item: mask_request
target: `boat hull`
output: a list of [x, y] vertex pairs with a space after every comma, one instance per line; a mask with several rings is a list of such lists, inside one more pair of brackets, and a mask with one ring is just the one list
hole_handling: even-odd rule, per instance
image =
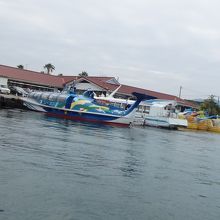
[[44, 105], [42, 105], [32, 100], [30, 100], [24, 99], [24, 105], [28, 107], [30, 109], [34, 111], [36, 111], [44, 113], [48, 116], [52, 117], [56, 117], [66, 119], [77, 121], [90, 122], [94, 123], [105, 124], [123, 127], [128, 127], [132, 124], [134, 116], [134, 113], [130, 113], [129, 115], [123, 116], [119, 116], [104, 114], [100, 114], [82, 111], [78, 111], [69, 109], [61, 108], [56, 108]]
[[177, 129], [183, 127], [187, 128], [187, 120], [182, 119], [172, 118], [163, 117], [147, 116], [144, 121], [144, 125], [149, 126], [165, 128]]
[[132, 121], [131, 119], [124, 117], [120, 117], [104, 115], [95, 114], [84, 112], [78, 112], [65, 109], [56, 109], [45, 107], [47, 108], [44, 108], [46, 115], [53, 117], [57, 117], [71, 120], [78, 121], [89, 122], [103, 124], [113, 125], [127, 127], [131, 125]]
[[186, 128], [196, 130], [208, 131], [213, 132], [220, 133], [220, 119], [206, 119], [199, 121], [195, 121], [197, 120], [192, 121], [190, 118], [188, 121], [188, 127]]

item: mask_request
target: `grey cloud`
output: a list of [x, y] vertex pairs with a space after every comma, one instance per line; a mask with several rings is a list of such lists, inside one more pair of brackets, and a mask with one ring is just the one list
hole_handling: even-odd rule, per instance
[[[0, 0], [0, 24], [1, 32], [0, 36], [1, 48], [0, 53], [1, 63], [15, 66], [19, 64], [28, 64], [29, 69], [42, 70], [42, 66], [47, 62], [53, 62], [57, 73], [76, 74], [84, 70], [93, 75], [101, 74], [115, 76], [119, 76], [121, 82], [167, 93], [176, 94], [180, 85], [186, 88], [185, 92], [186, 98], [202, 96], [202, 93], [219, 95], [219, 73], [220, 65], [219, 61], [220, 49], [219, 40], [220, 36], [219, 17], [220, 3], [216, 0], [210, 2], [203, 0], [187, 0], [183, 1], [169, 0], [123, 0], [119, 1], [85, 0], [65, 0], [61, 1], [55, 0]], [[194, 89], [198, 92], [189, 92]]]

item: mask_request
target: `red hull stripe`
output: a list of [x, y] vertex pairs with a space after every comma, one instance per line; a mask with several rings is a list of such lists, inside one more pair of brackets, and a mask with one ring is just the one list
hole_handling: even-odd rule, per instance
[[57, 114], [50, 112], [46, 112], [45, 114], [49, 116], [54, 117], [62, 118], [76, 121], [81, 121], [94, 123], [105, 124], [114, 126], [123, 127], [128, 127], [131, 125], [129, 124], [125, 124], [116, 122], [104, 121], [92, 119], [85, 118], [78, 116], [70, 116], [61, 114]]

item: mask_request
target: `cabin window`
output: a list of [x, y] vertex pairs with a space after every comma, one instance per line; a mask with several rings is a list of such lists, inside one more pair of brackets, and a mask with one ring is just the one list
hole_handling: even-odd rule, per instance
[[150, 108], [150, 106], [143, 106], [143, 113], [149, 114]]
[[59, 96], [57, 99], [58, 102], [65, 102], [66, 100], [66, 96]]
[[30, 98], [34, 98], [35, 93], [31, 93], [27, 96]]
[[143, 112], [143, 106], [139, 105], [137, 111], [138, 112]]
[[122, 108], [122, 107], [121, 103], [114, 103], [114, 107], [121, 108]]
[[35, 93], [34, 98], [36, 99], [41, 95], [39, 93]]
[[51, 94], [48, 99], [50, 100], [48, 101], [51, 101], [56, 102], [57, 100], [57, 95], [53, 94]]
[[34, 96], [35, 99], [38, 99], [41, 94], [42, 93], [35, 93]]
[[50, 94], [46, 93], [42, 95], [42, 99], [48, 100], [46, 99], [48, 99]]

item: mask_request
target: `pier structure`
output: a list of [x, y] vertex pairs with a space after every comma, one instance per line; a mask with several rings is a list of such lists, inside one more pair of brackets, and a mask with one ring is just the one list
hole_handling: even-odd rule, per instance
[[21, 98], [19, 96], [11, 95], [0, 94], [0, 109], [3, 108], [12, 108], [27, 109], [23, 104], [23, 102]]

